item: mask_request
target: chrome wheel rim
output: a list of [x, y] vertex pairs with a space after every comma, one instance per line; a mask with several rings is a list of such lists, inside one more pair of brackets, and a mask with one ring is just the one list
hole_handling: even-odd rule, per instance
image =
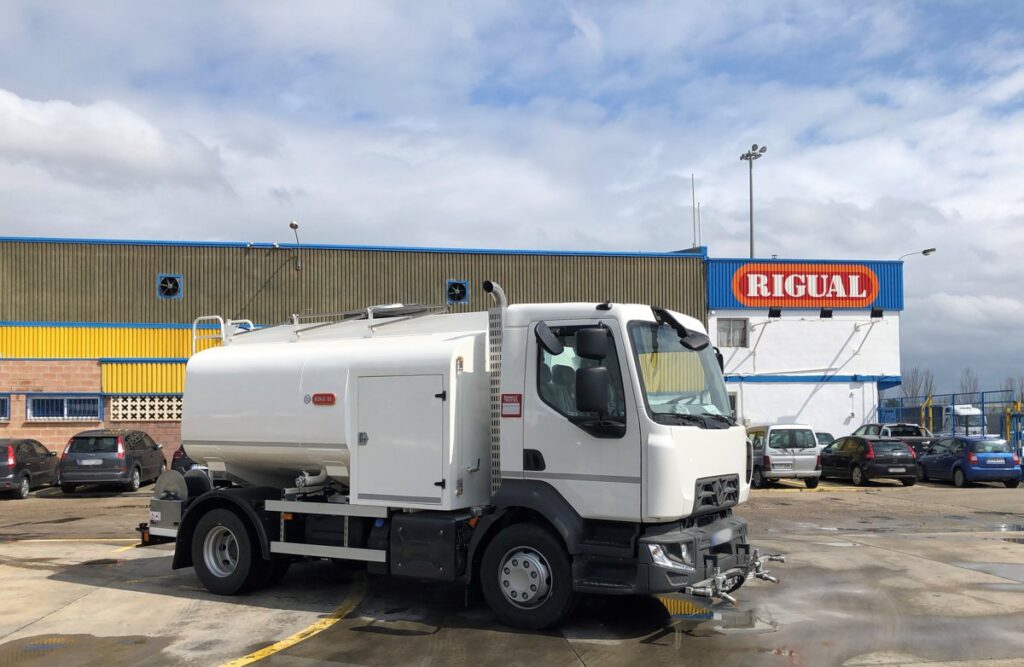
[[203, 553], [205, 565], [210, 572], [220, 578], [225, 578], [233, 574], [238, 566], [239, 556], [239, 545], [234, 533], [225, 526], [217, 526], [210, 531], [204, 540]]
[[132, 480], [131, 484], [133, 489], [139, 489], [141, 481], [139, 471], [135, 470], [132, 476]]
[[543, 554], [530, 547], [519, 546], [509, 550], [502, 559], [498, 574], [499, 588], [507, 601], [514, 606], [525, 609], [534, 608], [542, 604], [550, 597], [552, 590], [552, 579], [550, 566]]
[[863, 474], [859, 468], [854, 468], [852, 475], [853, 482], [857, 485], [863, 484]]
[[29, 482], [27, 478], [22, 478], [21, 482], [20, 482], [18, 491], [20, 496], [24, 497], [28, 495], [30, 490]]

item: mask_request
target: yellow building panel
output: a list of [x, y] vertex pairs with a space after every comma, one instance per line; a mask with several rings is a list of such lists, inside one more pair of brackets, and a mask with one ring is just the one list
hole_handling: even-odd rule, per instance
[[101, 365], [102, 377], [102, 392], [110, 394], [183, 394], [185, 363], [105, 363]]
[[704, 373], [698, 355], [691, 353], [676, 353], [644, 354], [638, 355], [647, 391], [651, 393], [691, 393], [704, 391], [706, 387]]
[[[10, 325], [0, 326], [0, 358], [43, 359], [93, 359], [116, 358], [144, 359], [151, 358], [187, 358], [191, 353], [191, 329], [177, 328], [109, 327]], [[197, 346], [200, 350], [219, 345], [218, 340], [200, 339]]]

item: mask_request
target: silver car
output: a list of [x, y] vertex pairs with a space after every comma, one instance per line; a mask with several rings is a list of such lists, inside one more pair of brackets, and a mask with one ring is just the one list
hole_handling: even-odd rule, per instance
[[747, 434], [752, 444], [753, 456], [753, 467], [751, 483], [754, 488], [762, 488], [771, 481], [782, 479], [802, 479], [808, 488], [817, 488], [821, 472], [821, 467], [818, 442], [815, 432], [810, 426], [797, 424], [778, 424], [774, 425], [752, 426], [747, 429]]

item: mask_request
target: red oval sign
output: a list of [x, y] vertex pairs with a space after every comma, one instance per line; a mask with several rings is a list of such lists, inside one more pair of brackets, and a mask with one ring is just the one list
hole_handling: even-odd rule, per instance
[[735, 272], [732, 282], [733, 293], [739, 302], [747, 307], [830, 308], [866, 308], [876, 299], [879, 289], [879, 280], [874, 271], [865, 265], [856, 264], [798, 263], [763, 263], [753, 262], [744, 265]]
[[336, 395], [333, 393], [316, 393], [312, 395], [312, 404], [319, 406], [330, 406], [336, 404]]

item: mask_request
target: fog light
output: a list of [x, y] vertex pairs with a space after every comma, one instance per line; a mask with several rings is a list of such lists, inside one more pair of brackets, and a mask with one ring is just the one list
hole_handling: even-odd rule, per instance
[[674, 563], [670, 560], [666, 551], [660, 544], [648, 544], [647, 546], [650, 552], [652, 558], [655, 564], [661, 567], [670, 568], [674, 567]]

